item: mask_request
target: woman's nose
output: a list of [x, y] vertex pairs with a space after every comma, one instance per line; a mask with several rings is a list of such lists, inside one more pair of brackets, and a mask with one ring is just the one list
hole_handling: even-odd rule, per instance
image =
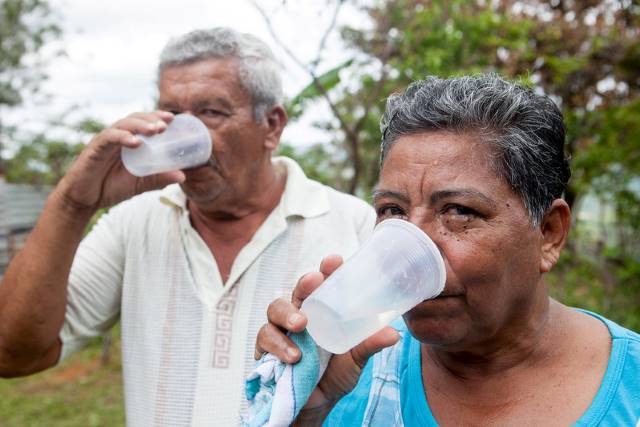
[[420, 212], [409, 215], [408, 221], [415, 225], [423, 231], [436, 245], [443, 255], [442, 244], [442, 235], [438, 232], [438, 228], [435, 220], [432, 215], [427, 214], [425, 213]]
[[415, 210], [417, 211], [410, 212], [408, 217], [408, 221], [415, 225], [428, 235], [432, 240], [434, 239], [436, 232], [435, 222], [433, 217], [434, 216], [424, 210]]

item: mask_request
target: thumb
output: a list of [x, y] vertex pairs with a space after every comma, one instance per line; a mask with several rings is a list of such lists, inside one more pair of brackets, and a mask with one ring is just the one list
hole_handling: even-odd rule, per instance
[[356, 346], [351, 351], [351, 355], [355, 363], [362, 369], [371, 356], [385, 348], [393, 345], [398, 342], [400, 337], [398, 332], [393, 327], [387, 326], [382, 329]]

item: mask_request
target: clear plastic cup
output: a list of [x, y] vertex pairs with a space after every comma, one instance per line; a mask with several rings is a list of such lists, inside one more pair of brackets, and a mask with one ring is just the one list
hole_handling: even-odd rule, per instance
[[301, 309], [308, 317], [307, 330], [319, 346], [334, 354], [344, 353], [423, 301], [438, 296], [444, 288], [446, 276], [444, 261], [437, 247], [425, 233], [410, 222], [397, 219], [388, 219], [378, 224], [370, 237], [357, 252], [342, 265], [318, 288], [303, 302]]
[[210, 134], [206, 126], [195, 116], [188, 114], [177, 114], [163, 132], [152, 136], [136, 135], [144, 143], [136, 148], [123, 148], [121, 154], [122, 161], [127, 170], [133, 175], [141, 177], [170, 171], [196, 167], [207, 163], [211, 155], [212, 149], [212, 143]]

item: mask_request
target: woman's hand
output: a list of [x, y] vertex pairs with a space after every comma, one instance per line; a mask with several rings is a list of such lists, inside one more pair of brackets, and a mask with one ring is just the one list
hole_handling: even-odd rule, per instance
[[[290, 339], [286, 336], [286, 332], [300, 332], [305, 329], [307, 321], [305, 314], [299, 310], [303, 301], [331, 274], [343, 263], [342, 258], [335, 255], [324, 258], [320, 266], [320, 271], [306, 274], [298, 282], [293, 292], [291, 302], [281, 299], [276, 300], [270, 304], [267, 313], [268, 323], [261, 328], [257, 336], [256, 349], [256, 359], [266, 352], [272, 353], [287, 363], [294, 363], [300, 360], [301, 356], [300, 351]], [[324, 407], [329, 409], [324, 414], [343, 396], [351, 391], [356, 384], [363, 368], [370, 356], [383, 349], [396, 343], [399, 338], [398, 332], [389, 326], [381, 330], [344, 354], [338, 355], [333, 355], [325, 372], [298, 418], [304, 417], [305, 411], [310, 412], [317, 408]]]

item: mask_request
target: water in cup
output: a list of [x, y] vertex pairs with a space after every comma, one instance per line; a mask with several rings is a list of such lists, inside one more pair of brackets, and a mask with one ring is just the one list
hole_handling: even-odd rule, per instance
[[409, 222], [390, 218], [380, 223], [363, 246], [303, 302], [301, 309], [308, 317], [307, 330], [318, 345], [335, 354], [344, 353], [424, 300], [437, 296], [444, 289], [445, 277], [444, 262], [437, 247], [424, 232]]
[[[312, 300], [305, 304], [304, 312], [309, 318], [313, 318], [315, 325], [312, 336], [317, 343], [325, 343], [323, 348], [335, 354], [339, 354], [347, 351], [347, 345], [339, 343], [347, 343], [351, 341], [350, 336], [365, 337], [370, 336], [399, 317], [408, 310], [398, 309], [381, 312], [372, 312], [367, 315], [354, 318], [345, 318], [340, 314], [324, 303], [317, 300]], [[337, 347], [326, 343], [338, 343]]]
[[212, 143], [210, 134], [206, 126], [195, 116], [187, 114], [177, 114], [163, 132], [149, 137], [142, 135], [135, 135], [144, 142], [138, 148], [123, 148], [121, 154], [123, 163], [129, 172], [140, 177], [170, 171], [190, 168], [202, 165], [208, 162], [212, 151]]

